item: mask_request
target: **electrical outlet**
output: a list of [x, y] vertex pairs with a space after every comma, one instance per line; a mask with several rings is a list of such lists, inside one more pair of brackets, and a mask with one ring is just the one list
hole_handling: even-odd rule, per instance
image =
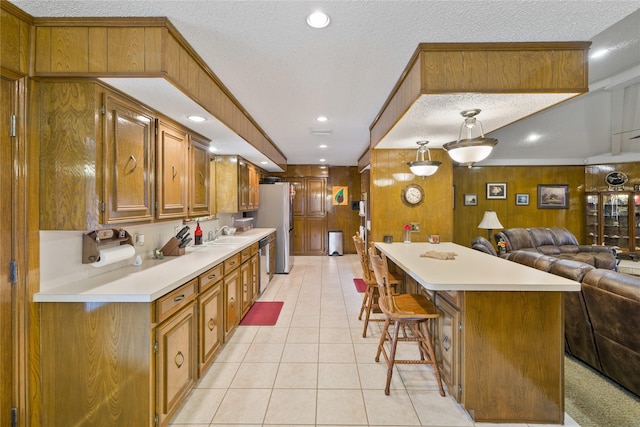
[[411, 228], [411, 232], [420, 232], [420, 224], [415, 222], [411, 222], [410, 224]]

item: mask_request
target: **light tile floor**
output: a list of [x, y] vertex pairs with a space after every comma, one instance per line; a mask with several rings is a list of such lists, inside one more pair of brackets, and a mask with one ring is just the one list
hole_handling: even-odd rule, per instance
[[[384, 362], [376, 363], [374, 359], [382, 323], [370, 323], [367, 339], [362, 337], [362, 322], [357, 319], [362, 296], [355, 288], [352, 278], [359, 277], [360, 265], [356, 255], [339, 256], [296, 257], [293, 269], [289, 275], [276, 275], [260, 298], [261, 301], [285, 301], [277, 325], [269, 327], [240, 326], [221, 350], [211, 367], [194, 387], [183, 406], [172, 420], [171, 425], [199, 427], [288, 426], [468, 426], [489, 427], [493, 424], [474, 423], [453, 397], [440, 397], [431, 366], [398, 365], [393, 376], [390, 396], [384, 396], [386, 370]], [[565, 426], [579, 426], [569, 416], [565, 415]], [[509, 427], [506, 423], [496, 426]]]

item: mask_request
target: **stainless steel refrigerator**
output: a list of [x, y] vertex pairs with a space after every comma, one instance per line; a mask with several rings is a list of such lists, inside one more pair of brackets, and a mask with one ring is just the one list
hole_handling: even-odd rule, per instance
[[276, 228], [276, 268], [275, 273], [289, 273], [293, 265], [293, 258], [292, 254], [293, 246], [293, 201], [295, 196], [295, 192], [292, 184], [285, 182], [277, 182], [273, 183], [259, 184], [260, 195], [259, 204], [259, 209], [250, 214], [255, 218], [255, 227], [269, 227]]

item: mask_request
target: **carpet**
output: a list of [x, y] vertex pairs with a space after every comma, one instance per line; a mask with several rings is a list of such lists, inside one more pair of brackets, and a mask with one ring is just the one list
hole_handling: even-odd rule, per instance
[[255, 302], [253, 305], [241, 321], [239, 325], [246, 326], [272, 326], [276, 324], [284, 302]]
[[367, 288], [367, 284], [366, 283], [363, 279], [359, 278], [354, 278], [353, 280], [356, 288], [358, 292], [363, 293], [365, 292]]
[[602, 375], [577, 359], [565, 355], [565, 412], [582, 427], [640, 427], [640, 398]]

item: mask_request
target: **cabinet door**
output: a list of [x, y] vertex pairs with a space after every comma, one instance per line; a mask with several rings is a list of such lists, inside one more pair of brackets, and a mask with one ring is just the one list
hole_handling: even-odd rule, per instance
[[306, 193], [307, 197], [306, 215], [319, 216], [325, 216], [325, 198], [326, 178], [306, 178]]
[[257, 210], [259, 207], [259, 188], [260, 174], [258, 168], [252, 165], [249, 165], [249, 210]]
[[190, 158], [191, 162], [190, 169], [190, 189], [189, 212], [189, 216], [203, 216], [210, 215], [210, 202], [209, 191], [210, 160], [208, 151], [200, 145], [197, 140], [192, 140], [190, 147]]
[[223, 309], [222, 280], [217, 283], [200, 295], [198, 299], [199, 317], [199, 376], [203, 376], [202, 375], [213, 359], [216, 353], [222, 344], [224, 336], [223, 325], [224, 324]]
[[305, 214], [306, 199], [305, 184], [305, 180], [302, 178], [298, 179], [292, 178], [287, 178], [287, 181], [291, 183], [293, 186], [295, 194], [294, 199], [293, 208], [293, 212], [294, 216], [301, 215]]
[[586, 194], [586, 228], [587, 236], [586, 243], [594, 245], [600, 244], [601, 240], [600, 224], [601, 224], [600, 218], [599, 199], [599, 194]]
[[443, 380], [447, 385], [450, 394], [459, 402], [462, 394], [460, 392], [461, 380], [460, 376], [461, 370], [460, 362], [461, 358], [460, 333], [459, 327], [460, 323], [460, 312], [456, 308], [440, 297], [438, 292], [436, 299], [436, 304], [440, 312], [441, 316], [435, 323], [434, 343], [437, 361], [439, 362], [440, 372]]
[[630, 194], [624, 193], [616, 192], [614, 193], [606, 193], [602, 195], [603, 219], [603, 241], [606, 246], [617, 246], [624, 250], [628, 250], [630, 246], [629, 208]]
[[294, 238], [292, 251], [293, 255], [306, 255], [306, 240], [307, 233], [306, 228], [306, 221], [305, 217], [298, 217], [294, 216], [293, 223], [293, 230]]
[[635, 193], [633, 196], [634, 217], [633, 221], [632, 228], [634, 228], [634, 248], [632, 251], [636, 252], [640, 251], [640, 193]]
[[260, 275], [259, 266], [259, 258], [258, 254], [254, 254], [251, 258], [250, 262], [251, 266], [251, 305], [256, 300], [259, 295], [259, 279]]
[[225, 340], [238, 324], [240, 319], [241, 304], [239, 296], [240, 287], [240, 269], [237, 268], [226, 275], [224, 279], [224, 290], [225, 312]]
[[156, 408], [161, 426], [167, 425], [173, 415], [188, 392], [196, 382], [196, 307], [195, 302], [191, 302], [187, 307], [156, 328], [156, 339], [158, 351], [156, 361], [157, 384], [156, 397]]
[[105, 206], [104, 223], [143, 221], [151, 220], [153, 214], [152, 205], [152, 136], [154, 131], [155, 121], [149, 113], [109, 94], [105, 94], [106, 119], [105, 144], [104, 202]]
[[306, 219], [307, 241], [307, 254], [312, 255], [325, 255], [325, 243], [327, 235], [326, 226], [326, 221], [324, 217], [319, 218], [307, 217]]
[[157, 212], [157, 217], [161, 219], [168, 218], [182, 218], [187, 216], [187, 197], [188, 137], [187, 133], [179, 129], [160, 122], [158, 129], [157, 160], [157, 199], [158, 203]]
[[242, 311], [241, 318], [248, 311], [251, 305], [252, 299], [251, 268], [251, 263], [248, 261], [242, 264], [240, 268], [240, 277], [242, 297]]
[[247, 162], [242, 159], [238, 159], [238, 180], [239, 184], [238, 188], [239, 196], [239, 211], [244, 211], [249, 210], [250, 205], [249, 198], [249, 168]]

